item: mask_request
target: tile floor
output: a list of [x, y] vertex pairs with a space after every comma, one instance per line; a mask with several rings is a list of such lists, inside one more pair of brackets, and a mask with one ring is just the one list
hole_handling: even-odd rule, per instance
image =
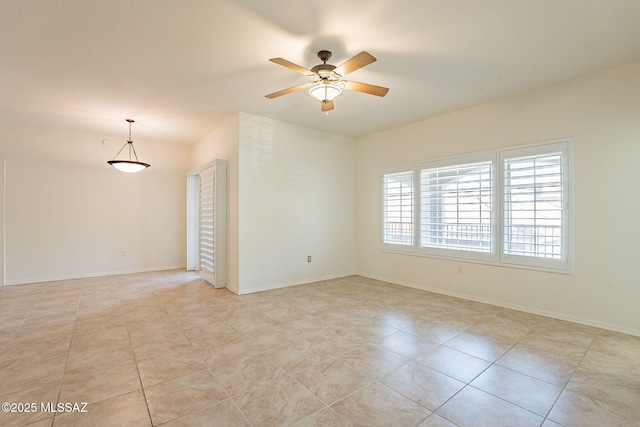
[[[0, 402], [14, 403], [13, 408], [24, 412], [0, 412], [0, 425], [65, 426], [274, 426], [283, 425], [310, 426], [621, 426], [640, 425], [640, 338], [389, 284], [356, 276], [242, 296], [210, 287], [189, 271], [162, 272], [75, 280], [0, 288]], [[86, 403], [86, 412], [66, 411], [53, 412], [57, 403]]]

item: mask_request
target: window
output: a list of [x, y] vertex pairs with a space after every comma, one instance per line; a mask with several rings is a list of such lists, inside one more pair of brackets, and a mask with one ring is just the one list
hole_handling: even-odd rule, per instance
[[420, 198], [421, 202], [420, 247], [424, 252], [433, 253], [430, 248], [459, 251], [459, 250], [492, 254], [493, 247], [492, 224], [493, 190], [492, 175], [493, 163], [490, 159], [478, 162], [437, 166], [437, 164], [427, 163], [420, 165]]
[[566, 272], [570, 272], [569, 158], [570, 142], [565, 140], [426, 162], [383, 170], [383, 215], [382, 246], [385, 250], [413, 252], [423, 255]]
[[562, 269], [567, 263], [568, 249], [568, 194], [567, 153], [566, 146], [558, 144], [552, 146], [536, 147], [525, 150], [510, 150], [501, 154], [504, 173], [503, 187], [504, 195], [503, 220], [503, 261], [507, 263], [521, 264]]
[[414, 244], [414, 170], [410, 170], [394, 168], [383, 173], [383, 229], [382, 240], [383, 244], [398, 245], [411, 248]]

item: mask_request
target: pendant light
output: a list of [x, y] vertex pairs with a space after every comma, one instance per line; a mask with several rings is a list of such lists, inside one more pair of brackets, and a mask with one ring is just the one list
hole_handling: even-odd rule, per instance
[[[134, 121], [133, 119], [129, 119], [125, 120], [129, 123], [129, 137], [127, 141], [117, 153], [113, 160], [106, 162], [119, 170], [123, 172], [130, 173], [137, 173], [151, 166], [150, 164], [144, 163], [139, 161], [131, 138], [131, 126]], [[128, 160], [117, 160], [118, 156], [127, 145], [128, 147]], [[135, 158], [135, 162], [131, 157], [132, 151]]]

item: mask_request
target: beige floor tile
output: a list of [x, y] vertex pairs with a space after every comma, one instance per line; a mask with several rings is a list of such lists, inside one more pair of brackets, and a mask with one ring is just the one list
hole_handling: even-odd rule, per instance
[[376, 382], [332, 405], [332, 409], [355, 426], [364, 426], [368, 427], [381, 426], [392, 426], [396, 427], [409, 426], [415, 426], [427, 418], [432, 413], [416, 403], [383, 385]]
[[436, 414], [433, 414], [424, 421], [417, 426], [420, 427], [456, 427], [456, 425], [443, 418]]
[[439, 344], [435, 342], [404, 331], [399, 331], [380, 339], [379, 344], [383, 347], [410, 359], [414, 359], [424, 354], [425, 354], [439, 346]]
[[315, 346], [310, 341], [302, 340], [283, 345], [268, 351], [265, 353], [274, 363], [290, 373], [298, 371], [331, 359], [332, 356]]
[[491, 365], [489, 362], [444, 346], [440, 346], [429, 352], [415, 359], [415, 361], [458, 380], [467, 383], [471, 381]]
[[348, 328], [343, 329], [331, 329], [311, 340], [312, 343], [318, 348], [331, 355], [336, 356], [359, 347], [367, 342], [367, 340], [357, 335], [350, 332]]
[[91, 426], [96, 427], [151, 426], [151, 421], [147, 409], [144, 397], [141, 391], [136, 391], [95, 403], [86, 406], [86, 413], [78, 412], [73, 412], [56, 414], [54, 422], [55, 427]]
[[373, 319], [365, 318], [352, 322], [352, 326], [349, 327], [349, 332], [369, 341], [377, 341], [398, 331], [398, 329], [391, 326], [389, 324], [377, 319]]
[[290, 425], [290, 426], [301, 427], [350, 427], [352, 425], [339, 415], [332, 409], [327, 407], [301, 420]]
[[172, 420], [162, 425], [164, 427], [241, 427], [243, 426], [250, 427], [250, 424], [231, 399], [227, 399], [212, 405]]
[[255, 332], [243, 335], [251, 344], [261, 351], [267, 351], [284, 345], [293, 343], [303, 339], [297, 336], [278, 325], [275, 327], [266, 331]]
[[77, 317], [74, 327], [74, 338], [81, 337], [86, 335], [95, 338], [105, 336], [110, 336], [110, 339], [117, 339], [124, 336], [128, 341], [128, 332], [124, 318], [115, 314], [86, 314], [81, 317]]
[[640, 353], [640, 337], [633, 336], [612, 332], [602, 332], [599, 336], [595, 337], [589, 350], [596, 350], [626, 359], [636, 359]]
[[494, 317], [490, 317], [467, 330], [467, 332], [481, 336], [485, 336], [492, 337], [506, 343], [515, 344], [528, 334], [534, 326], [527, 323], [518, 322], [503, 318]]
[[[208, 425], [215, 419], [226, 425], [245, 425], [249, 423], [235, 403], [241, 401], [255, 425], [351, 425], [350, 421], [329, 408], [309, 390], [336, 406], [348, 403], [376, 385], [391, 394], [386, 397], [421, 408], [416, 402], [435, 408], [438, 404], [439, 380], [474, 384], [459, 391], [430, 417], [426, 407], [420, 420], [407, 425], [451, 427], [456, 420], [463, 426], [467, 415], [473, 417], [473, 426], [497, 422], [526, 424], [549, 407], [550, 395], [565, 387], [544, 426], [639, 425], [640, 389], [640, 338], [391, 284], [358, 276], [353, 276], [241, 296], [207, 285], [194, 272], [170, 271], [62, 281], [0, 288], [0, 398], [56, 400], [53, 392], [58, 389], [62, 400], [91, 394], [93, 417], [80, 417], [88, 414], [56, 414], [55, 425], [125, 425], [150, 424], [146, 400], [155, 405], [155, 414], [175, 425]], [[354, 420], [366, 425], [378, 409], [373, 401], [362, 403], [363, 416]], [[37, 426], [51, 426], [55, 419], [48, 413], [25, 417]], [[361, 386], [359, 379], [377, 376], [378, 381]], [[133, 411], [130, 418], [112, 415], [129, 411]], [[507, 351], [486, 371], [505, 346]], [[398, 393], [379, 381], [388, 383], [406, 396]], [[147, 397], [140, 389], [142, 380], [146, 387]]]
[[276, 305], [273, 305], [265, 309], [261, 309], [262, 313], [276, 322], [284, 324], [298, 321], [306, 317], [310, 314], [299, 309], [291, 306], [285, 303], [278, 302]]
[[58, 317], [66, 316], [75, 317], [78, 308], [79, 300], [79, 294], [70, 298], [65, 298], [62, 300], [42, 300], [35, 305], [29, 315], [29, 319], [39, 319], [43, 317], [47, 317], [52, 315]]
[[320, 336], [323, 336], [327, 331], [332, 329], [332, 325], [329, 325], [318, 318], [312, 316], [308, 316], [304, 318], [291, 323], [281, 323], [282, 327], [290, 332], [300, 339], [311, 340]]
[[141, 359], [151, 357], [189, 348], [192, 348], [190, 343], [181, 331], [180, 331], [163, 334], [159, 333], [153, 335], [149, 335], [143, 338], [131, 338], [132, 347], [136, 358]]
[[[66, 360], [66, 351], [64, 347], [60, 348], [60, 343], [68, 348], [68, 341], [62, 341], [37, 344], [18, 347], [14, 347], [10, 344], [0, 358], [0, 396], [19, 391], [30, 389], [53, 382], [59, 383], [62, 379]], [[42, 346], [50, 343], [50, 347]]]
[[0, 412], [0, 425], [4, 426], [23, 425], [29, 424], [37, 421], [51, 418], [55, 414], [42, 411], [41, 403], [51, 402], [56, 403], [60, 389], [60, 382], [54, 382], [42, 386], [6, 395], [0, 397], [0, 401], [4, 403], [18, 404], [23, 405], [29, 403], [28, 409], [20, 411], [18, 407], [13, 408], [14, 412]]
[[11, 339], [12, 339], [14, 335], [12, 334], [6, 334], [4, 335], [0, 334], [0, 356], [8, 344]]
[[417, 335], [427, 340], [441, 344], [448, 341], [466, 330], [466, 328], [455, 327], [440, 323], [436, 323], [426, 320], [419, 320], [410, 326], [404, 329], [404, 331]]
[[368, 384], [372, 383], [374, 379], [360, 372], [349, 365], [338, 359], [333, 359], [313, 366], [293, 374], [294, 378], [324, 402], [325, 404], [330, 405], [361, 388]]
[[184, 334], [195, 348], [197, 349], [208, 346], [213, 344], [222, 345], [240, 336], [238, 332], [230, 326], [222, 322], [218, 323], [214, 323], [184, 330]]
[[511, 349], [514, 343], [506, 342], [500, 340], [489, 336], [480, 335], [468, 332], [464, 332], [449, 340], [444, 345], [470, 355], [490, 362], [494, 362]]
[[586, 348], [572, 344], [548, 338], [528, 335], [519, 342], [514, 348], [543, 355], [555, 359], [577, 366], [583, 357], [586, 351]]
[[207, 369], [204, 369], [175, 379], [151, 386], [144, 389], [148, 407], [154, 426], [163, 423], [227, 399], [228, 395], [218, 383]]
[[17, 317], [13, 317], [13, 313], [9, 316], [2, 316], [5, 318], [0, 318], [0, 335], [3, 335], [12, 337], [17, 332], [24, 322], [25, 316], [20, 315]]
[[369, 343], [340, 356], [340, 359], [366, 375], [376, 378], [382, 377], [393, 370], [409, 362], [410, 360], [382, 347]]
[[141, 388], [140, 382], [135, 363], [130, 363], [88, 373], [84, 375], [64, 376], [59, 401], [64, 402], [84, 402], [93, 403], [132, 392]]
[[531, 377], [515, 371], [497, 365], [493, 365], [486, 370], [470, 384], [484, 391], [544, 417], [549, 411], [561, 392], [562, 388]]
[[74, 346], [73, 342], [69, 354], [65, 369], [65, 375], [84, 375], [89, 374], [95, 371], [109, 368], [120, 365], [134, 363], [133, 351], [129, 342], [120, 343], [116, 342], [109, 346], [102, 345], [94, 347], [88, 347]]
[[480, 427], [511, 426], [525, 427], [529, 426], [536, 427], [542, 423], [543, 418], [517, 406], [468, 385], [450, 400], [437, 410], [437, 414], [461, 427]]
[[616, 408], [617, 412], [629, 418], [637, 419], [640, 424], [640, 380], [634, 376], [623, 376], [611, 375], [608, 373], [594, 372], [584, 368], [579, 367], [576, 371], [567, 385], [566, 389], [591, 399], [605, 403], [614, 408]]
[[208, 366], [214, 366], [218, 364], [227, 364], [249, 355], [256, 354], [261, 351], [251, 344], [249, 340], [236, 332], [236, 335], [229, 341], [222, 344], [212, 342], [196, 348], [196, 351]]
[[387, 324], [397, 329], [401, 330], [412, 326], [415, 322], [421, 318], [419, 315], [412, 312], [403, 311], [386, 309], [380, 314], [374, 318], [374, 319]]
[[143, 386], [146, 387], [180, 377], [207, 368], [207, 367], [193, 348], [189, 346], [181, 349], [177, 351], [136, 361], [138, 369]]
[[461, 382], [416, 362], [409, 362], [409, 363], [384, 376], [380, 381], [392, 389], [428, 409], [434, 411], [438, 408], [465, 386], [465, 383]]
[[630, 382], [637, 384], [640, 388], [640, 358], [636, 357], [635, 359], [618, 357], [604, 352], [589, 350], [586, 353], [580, 364], [580, 368], [586, 369], [590, 371], [626, 379]]
[[66, 359], [66, 352], [68, 352], [71, 339], [71, 336], [54, 340], [50, 340], [33, 342], [18, 342], [11, 340], [0, 357], [0, 362], [13, 359], [24, 360], [28, 360], [48, 362], [56, 361], [57, 362]]
[[232, 398], [245, 393], [252, 389], [269, 387], [272, 382], [289, 375], [280, 368], [268, 357], [261, 353], [247, 355], [229, 363], [224, 364], [220, 363], [211, 365], [210, 369], [213, 373], [216, 379]]
[[575, 345], [579, 347], [588, 348], [591, 344], [594, 338], [600, 334], [601, 330], [581, 325], [577, 325], [569, 322], [555, 320], [553, 321], [548, 321], [535, 327], [530, 333], [531, 336], [537, 336], [551, 339]]
[[496, 364], [524, 374], [558, 386], [564, 386], [569, 380], [576, 368], [574, 364], [567, 363], [557, 359], [548, 357], [537, 353], [529, 352], [516, 347], [508, 352], [495, 362]]
[[294, 423], [320, 410], [324, 405], [319, 399], [290, 377], [285, 377], [272, 382], [272, 386], [268, 388], [261, 388], [249, 391], [233, 399], [252, 425], [259, 426], [276, 426]]
[[241, 334], [258, 333], [268, 331], [277, 326], [277, 322], [266, 316], [260, 313], [254, 313], [249, 317], [242, 317], [227, 319], [223, 321], [232, 327]]
[[193, 310], [190, 308], [182, 308], [179, 312], [177, 311], [173, 312], [169, 311], [172, 319], [175, 322], [176, 326], [183, 330], [220, 323], [223, 322], [222, 321], [213, 309], [199, 310]]
[[640, 421], [629, 417], [607, 404], [573, 392], [565, 390], [557, 401], [548, 417], [551, 420], [565, 427], [605, 426], [608, 427], [628, 427], [634, 425], [638, 425]]

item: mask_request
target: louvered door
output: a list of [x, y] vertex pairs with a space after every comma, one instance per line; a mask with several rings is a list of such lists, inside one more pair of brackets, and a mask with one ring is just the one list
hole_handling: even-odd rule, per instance
[[226, 162], [217, 160], [199, 170], [198, 177], [198, 269], [202, 278], [216, 287], [226, 287]]

